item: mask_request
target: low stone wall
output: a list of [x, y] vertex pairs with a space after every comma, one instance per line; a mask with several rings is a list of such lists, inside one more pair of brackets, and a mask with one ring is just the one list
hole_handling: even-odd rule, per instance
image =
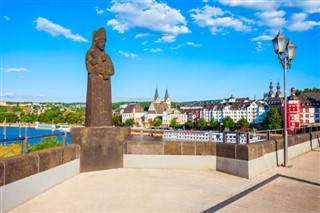
[[68, 145], [68, 146], [52, 148], [35, 152], [25, 155], [21, 155], [4, 158], [0, 158], [0, 213], [9, 211], [10, 210], [43, 192], [75, 175], [80, 173], [80, 147], [77, 145]]
[[[124, 167], [133, 168], [171, 168], [176, 169], [180, 167], [180, 169], [211, 169], [246, 178], [252, 178], [270, 169], [283, 163], [283, 138], [279, 139], [249, 144], [216, 143], [214, 142], [139, 142], [129, 141], [124, 144], [124, 150], [125, 158]], [[311, 150], [319, 146], [320, 131], [300, 135], [288, 136], [288, 155], [289, 159]], [[209, 156], [212, 158], [201, 158], [205, 156]], [[208, 160], [213, 162], [208, 162]]]

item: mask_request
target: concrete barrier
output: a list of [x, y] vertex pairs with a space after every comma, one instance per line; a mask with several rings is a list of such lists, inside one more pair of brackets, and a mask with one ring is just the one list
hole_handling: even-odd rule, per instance
[[[283, 138], [279, 139], [249, 144], [234, 144], [226, 143], [204, 142], [137, 142], [129, 141], [124, 144], [124, 167], [126, 168], [185, 169], [216, 170], [222, 172], [250, 179], [257, 176], [270, 169], [283, 163]], [[288, 157], [291, 159], [315, 148], [320, 146], [320, 131], [301, 135], [291, 136], [288, 139]]]
[[54, 148], [33, 152], [27, 155], [22, 155], [4, 158], [0, 159], [0, 213], [6, 212], [12, 209], [34, 197], [54, 186], [70, 178], [71, 177], [80, 173], [80, 147], [77, 145], [69, 145], [67, 146]]

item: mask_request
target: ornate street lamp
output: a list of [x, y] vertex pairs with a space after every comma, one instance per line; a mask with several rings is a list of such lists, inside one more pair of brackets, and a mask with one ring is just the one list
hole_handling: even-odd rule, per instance
[[286, 85], [286, 73], [287, 69], [291, 68], [292, 61], [294, 58], [295, 53], [297, 47], [291, 43], [291, 41], [283, 36], [282, 31], [281, 33], [280, 29], [276, 37], [272, 40], [275, 52], [278, 56], [279, 61], [281, 64], [284, 70], [284, 130], [283, 134], [284, 140], [284, 166], [287, 167], [288, 165], [288, 151], [287, 132], [287, 106]]

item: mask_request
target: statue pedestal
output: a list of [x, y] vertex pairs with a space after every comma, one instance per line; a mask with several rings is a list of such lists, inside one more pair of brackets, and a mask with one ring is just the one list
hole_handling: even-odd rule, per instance
[[123, 168], [123, 142], [128, 139], [131, 133], [131, 129], [123, 127], [76, 127], [71, 129], [71, 143], [75, 144], [79, 144], [81, 146], [80, 153], [80, 172], [86, 172], [118, 168]]

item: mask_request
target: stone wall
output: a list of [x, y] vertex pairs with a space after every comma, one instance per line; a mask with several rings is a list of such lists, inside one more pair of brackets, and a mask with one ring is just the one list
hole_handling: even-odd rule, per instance
[[[178, 169], [179, 167], [185, 169], [199, 169], [206, 168], [212, 170], [212, 169], [234, 175], [246, 178], [252, 178], [260, 174], [273, 167], [283, 164], [283, 138], [278, 139], [248, 144], [223, 143], [209, 142], [141, 142], [128, 141], [124, 144], [125, 164], [128, 168], [169, 168]], [[320, 131], [310, 133], [292, 136], [288, 136], [289, 159], [311, 150], [316, 147], [319, 147], [320, 141]], [[202, 158], [206, 156], [211, 158]]]
[[[269, 153], [275, 152], [283, 149], [283, 138], [266, 141], [248, 144], [221, 143], [211, 142], [188, 142], [180, 141], [172, 142], [174, 141], [166, 142], [152, 142], [142, 141], [144, 142], [127, 141], [124, 145], [124, 154], [141, 154], [164, 155], [208, 155], [221, 157], [249, 161], [263, 156]], [[315, 132], [292, 136], [288, 136], [288, 145], [289, 147], [309, 141], [320, 137], [320, 131]]]
[[31, 176], [50, 169], [60, 165], [71, 161], [80, 158], [80, 147], [77, 145], [67, 145], [69, 146], [59, 147], [54, 148], [33, 152], [26, 155], [21, 155], [3, 158], [0, 158], [0, 187], [14, 182], [21, 179]]

